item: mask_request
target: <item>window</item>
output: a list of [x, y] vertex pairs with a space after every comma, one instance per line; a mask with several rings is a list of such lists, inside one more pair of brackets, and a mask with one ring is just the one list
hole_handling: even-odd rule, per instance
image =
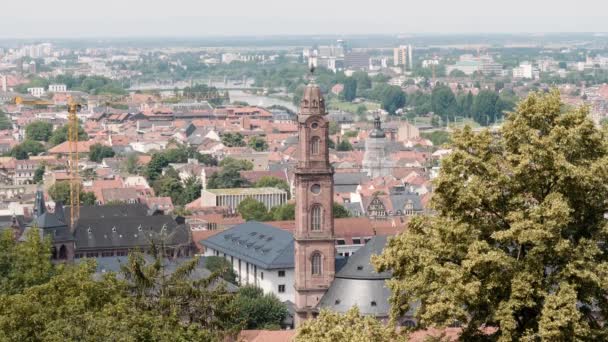
[[344, 239], [337, 239], [336, 243], [338, 244], [336, 245], [345, 245], [346, 243]]
[[320, 152], [320, 138], [316, 136], [311, 139], [311, 154], [314, 155], [318, 155]]
[[312, 210], [311, 230], [314, 231], [320, 231], [321, 229], [322, 214], [322, 210], [321, 206], [317, 205], [315, 205]]
[[318, 184], [313, 184], [311, 187], [311, 192], [316, 195], [320, 193], [321, 191], [321, 186]]
[[359, 238], [354, 238], [352, 239], [353, 243], [354, 244], [361, 244], [361, 239]]
[[278, 273], [278, 277], [285, 277], [285, 271], [283, 270], [279, 270]]
[[102, 257], [110, 257], [114, 256], [114, 253], [111, 251], [105, 251], [107, 252], [103, 252], [101, 253]]
[[278, 292], [281, 293], [285, 293], [285, 285], [283, 284], [279, 285], [278, 286]]
[[321, 275], [322, 271], [322, 258], [320, 253], [314, 253], [312, 257], [311, 264], [312, 262], [312, 274], [315, 275]]

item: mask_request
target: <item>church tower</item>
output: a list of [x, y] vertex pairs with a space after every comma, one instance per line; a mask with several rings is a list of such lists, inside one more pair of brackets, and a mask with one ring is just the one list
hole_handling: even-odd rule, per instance
[[334, 280], [335, 272], [335, 247], [333, 213], [333, 170], [329, 162], [328, 142], [329, 138], [329, 123], [326, 118], [325, 103], [319, 87], [312, 81], [305, 89], [298, 118], [299, 142], [298, 152], [299, 152], [298, 162], [295, 172], [296, 211], [295, 242], [295, 287], [296, 325], [312, 316], [313, 311]]
[[365, 143], [365, 151], [363, 161], [363, 170], [372, 178], [387, 176], [391, 173], [391, 168], [395, 165], [387, 158], [386, 151], [386, 135], [381, 126], [381, 121], [379, 116], [376, 116], [374, 120], [374, 127]]

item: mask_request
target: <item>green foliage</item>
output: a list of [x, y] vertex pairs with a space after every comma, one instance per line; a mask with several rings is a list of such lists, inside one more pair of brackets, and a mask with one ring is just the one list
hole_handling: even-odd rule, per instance
[[226, 157], [220, 162], [219, 166], [225, 168], [223, 169], [229, 168], [233, 168], [238, 170], [239, 171], [246, 171], [253, 170], [253, 163], [247, 160], [241, 160], [230, 157]]
[[473, 106], [473, 119], [477, 122], [483, 125], [489, 125], [494, 123], [502, 118], [503, 104], [499, 97], [495, 92], [487, 90], [482, 90], [475, 98]]
[[133, 153], [130, 153], [122, 163], [121, 168], [121, 170], [128, 173], [129, 174], [139, 174], [141, 171], [141, 165], [139, 164], [139, 160], [137, 154]]
[[463, 78], [467, 76], [463, 71], [458, 69], [453, 69], [449, 74], [450, 77], [459, 78]]
[[104, 94], [111, 95], [123, 95], [127, 94], [124, 88], [129, 86], [127, 85], [102, 76], [76, 76], [69, 74], [62, 74], [64, 75], [59, 75], [51, 80], [52, 83], [66, 84], [68, 89], [78, 91], [82, 91], [94, 95], [100, 95]]
[[196, 157], [197, 160], [204, 165], [209, 166], [217, 166], [218, 164], [218, 160], [213, 156], [209, 154], [202, 154], [197, 152]]
[[12, 129], [12, 123], [8, 116], [4, 112], [0, 110], [0, 130], [8, 130]]
[[288, 183], [284, 180], [276, 177], [270, 176], [263, 176], [253, 185], [258, 188], [263, 187], [271, 187], [278, 188], [284, 190], [289, 194], [290, 192], [290, 187]]
[[458, 320], [464, 327], [462, 340], [471, 340], [483, 326], [498, 327], [496, 335], [483, 338], [504, 341], [526, 340], [564, 341], [568, 340], [595, 341], [608, 339], [608, 331], [598, 322], [608, 317], [608, 255], [605, 242], [608, 238], [605, 219], [608, 175], [608, 147], [605, 131], [597, 129], [588, 117], [588, 109], [565, 109], [557, 90], [546, 94], [532, 94], [518, 106], [517, 110], [508, 116], [498, 136], [486, 131], [476, 134], [468, 127], [453, 134], [453, 153], [442, 161], [442, 170], [434, 186], [433, 203], [437, 216], [416, 218], [410, 222], [407, 231], [390, 240], [382, 255], [372, 260], [379, 270], [392, 270], [394, 277], [387, 283], [391, 291], [392, 317], [396, 318], [407, 311], [410, 303], [420, 302], [416, 315], [421, 329], [430, 326], [447, 326]]
[[269, 212], [269, 216], [268, 220], [273, 221], [278, 221], [295, 220], [295, 203], [285, 203], [285, 204], [271, 208]]
[[344, 85], [344, 89], [342, 94], [345, 101], [351, 102], [356, 98], [357, 94], [357, 82], [354, 78], [350, 77], [345, 80]]
[[239, 203], [237, 207], [237, 212], [242, 216], [245, 221], [267, 221], [271, 218], [266, 207], [263, 203], [256, 200], [250, 197], [248, 197]]
[[151, 158], [150, 162], [147, 164], [145, 172], [146, 176], [149, 181], [154, 181], [159, 178], [161, 174], [163, 169], [168, 166], [169, 162], [163, 153], [154, 153]]
[[337, 151], [351, 151], [353, 150], [353, 146], [351, 144], [347, 139], [343, 139], [337, 146]]
[[50, 123], [42, 121], [36, 121], [27, 125], [25, 129], [25, 133], [26, 139], [36, 141], [43, 141], [45, 142], [49, 140], [51, 136], [53, 131], [53, 127]]
[[177, 147], [179, 148], [174, 148], [168, 149], [162, 152], [164, 156], [168, 163], [186, 163], [188, 160], [188, 151], [187, 149], [182, 147]]
[[235, 285], [238, 285], [237, 279], [237, 275], [234, 270], [230, 262], [226, 259], [222, 257], [216, 256], [209, 256], [205, 258], [205, 268], [214, 273], [217, 273], [222, 279]]
[[433, 112], [437, 115], [439, 115], [444, 123], [448, 122], [454, 122], [457, 111], [457, 104], [456, 99], [452, 91], [448, 86], [444, 85], [437, 85], [433, 90], [431, 96], [431, 108]]
[[350, 216], [350, 214], [346, 209], [345, 207], [338, 203], [334, 202], [333, 205], [333, 217], [336, 218], [345, 218]]
[[212, 189], [240, 188], [248, 187], [249, 183], [246, 179], [242, 178], [238, 169], [233, 167], [224, 167], [222, 170], [211, 175], [208, 180], [207, 184], [207, 188]]
[[288, 313], [284, 304], [272, 293], [264, 294], [262, 289], [251, 285], [247, 285], [240, 288], [232, 304], [238, 313], [238, 320], [242, 322], [245, 329], [278, 329]]
[[[49, 188], [48, 193], [54, 201], [59, 201], [67, 205], [71, 205], [70, 192], [70, 183], [66, 181], [61, 181], [54, 184]], [[83, 192], [81, 186], [81, 190], [79, 196], [81, 205], [94, 205], [96, 201], [96, 195], [92, 192]]]
[[385, 325], [374, 317], [362, 315], [356, 305], [344, 314], [338, 313], [324, 309], [322, 310], [317, 318], [305, 321], [297, 330], [296, 341], [301, 342], [331, 342], [340, 341], [363, 342], [373, 341], [376, 342], [388, 342], [407, 341], [406, 336], [399, 335], [393, 325]]
[[372, 87], [372, 81], [368, 74], [366, 72], [362, 71], [357, 71], [352, 74], [351, 78], [355, 80], [356, 82], [356, 89], [354, 90], [363, 91], [369, 89]]
[[373, 88], [369, 96], [370, 98], [375, 100], [381, 102], [381, 107], [385, 110], [392, 114], [394, 114], [399, 109], [405, 106], [407, 99], [405, 94], [399, 86], [393, 86], [386, 84], [379, 84]]
[[110, 158], [115, 156], [115, 152], [113, 151], [111, 147], [97, 143], [98, 144], [91, 145], [89, 155], [89, 159], [94, 162], [100, 163], [104, 158]]
[[10, 152], [10, 156], [11, 156], [19, 160], [29, 159], [30, 154], [31, 155], [35, 156], [45, 151], [44, 147], [40, 142], [30, 140], [26, 140], [19, 144], [13, 147]]
[[265, 151], [268, 149], [268, 145], [266, 141], [263, 137], [255, 136], [254, 136], [249, 139], [248, 146], [252, 148], [254, 150], [260, 152]]
[[[166, 173], [153, 182], [153, 187], [157, 196], [171, 197], [173, 203], [179, 205], [183, 205], [192, 201], [187, 201], [193, 194], [192, 192], [194, 191], [193, 187], [196, 187], [196, 183], [191, 184], [191, 189], [189, 189], [189, 198], [186, 198], [185, 190], [177, 174], [174, 169], [170, 168], [173, 172], [166, 171]], [[195, 199], [200, 197], [200, 187], [199, 189], [199, 196], [196, 196]]]
[[[68, 137], [68, 133], [69, 127], [68, 125], [63, 125], [55, 130], [50, 137], [48, 141], [51, 146], [55, 146], [67, 141]], [[78, 133], [79, 141], [86, 141], [89, 139], [88, 135], [84, 130], [80, 124], [78, 128]]]
[[39, 230], [35, 229], [28, 230], [25, 234], [23, 242], [17, 242], [11, 229], [0, 230], [0, 299], [4, 295], [8, 295], [20, 293], [25, 289], [29, 287], [44, 283], [50, 279], [53, 274], [53, 268], [51, 262], [51, 241], [47, 238], [42, 238]]
[[44, 164], [42, 165], [41, 165], [35, 170], [34, 177], [33, 179], [34, 183], [39, 183], [43, 181], [43, 179], [45, 171], [46, 168]]
[[189, 177], [184, 180], [183, 184], [184, 190], [183, 194], [183, 198], [177, 201], [173, 202], [181, 205], [182, 204], [186, 204], [192, 202], [197, 199], [201, 196], [202, 185], [198, 177]]
[[340, 128], [338, 124], [335, 122], [334, 121], [330, 121], [329, 124], [329, 134], [332, 135], [337, 134], [339, 131], [340, 133]]
[[429, 133], [427, 132], [423, 132], [419, 134], [422, 138], [430, 140], [433, 144], [435, 146], [440, 146], [446, 144], [450, 144], [451, 142], [450, 133], [446, 131], [438, 130]]
[[242, 147], [246, 145], [244, 139], [243, 135], [240, 133], [235, 133], [227, 132], [223, 134], [222, 133], [221, 140], [222, 142], [225, 146], [230, 147]]

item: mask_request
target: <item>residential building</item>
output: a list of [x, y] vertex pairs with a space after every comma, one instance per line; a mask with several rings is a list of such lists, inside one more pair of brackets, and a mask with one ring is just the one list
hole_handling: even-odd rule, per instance
[[394, 48], [393, 55], [393, 60], [394, 66], [402, 66], [407, 68], [412, 71], [413, 67], [413, 49], [411, 45], [401, 45], [401, 46]]
[[203, 206], [211, 207], [214, 206], [226, 207], [230, 209], [230, 211], [235, 212], [240, 203], [247, 198], [252, 198], [264, 204], [267, 209], [282, 205], [287, 201], [288, 195], [286, 191], [276, 188], [271, 188], [264, 187], [260, 188], [244, 188], [222, 189], [203, 189], [201, 192], [201, 202]]
[[205, 248], [204, 256], [217, 256], [225, 258], [229, 261], [233, 268], [241, 285], [251, 284], [261, 288], [266, 293], [275, 294], [280, 300], [293, 302], [295, 294], [294, 283], [294, 239], [291, 233], [259, 222], [251, 221], [226, 230], [201, 241], [201, 243]]
[[45, 89], [42, 87], [33, 87], [31, 88], [27, 88], [28, 93], [33, 96], [36, 97], [41, 97], [45, 95]]
[[513, 78], [520, 79], [534, 79], [533, 68], [532, 64], [528, 62], [523, 62], [517, 67], [513, 69]]
[[50, 84], [47, 91], [55, 93], [56, 92], [66, 92], [67, 90], [67, 86], [64, 84]]

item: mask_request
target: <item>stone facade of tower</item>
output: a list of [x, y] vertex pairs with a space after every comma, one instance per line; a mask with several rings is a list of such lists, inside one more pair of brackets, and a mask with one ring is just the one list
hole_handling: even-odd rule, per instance
[[296, 227], [294, 236], [295, 242], [295, 286], [296, 326], [304, 320], [312, 317], [319, 302], [334, 280], [335, 272], [335, 246], [333, 216], [333, 170], [329, 162], [328, 142], [329, 138], [329, 123], [326, 118], [325, 103], [318, 86], [312, 82], [305, 89], [301, 104], [301, 109], [298, 115], [299, 139], [299, 159], [295, 173]]
[[391, 161], [387, 159], [386, 148], [386, 135], [381, 127], [381, 122], [379, 117], [376, 117], [374, 121], [374, 128], [365, 143], [365, 152], [363, 162], [363, 171], [367, 173], [371, 178], [382, 177], [391, 174], [391, 169], [394, 165]]

